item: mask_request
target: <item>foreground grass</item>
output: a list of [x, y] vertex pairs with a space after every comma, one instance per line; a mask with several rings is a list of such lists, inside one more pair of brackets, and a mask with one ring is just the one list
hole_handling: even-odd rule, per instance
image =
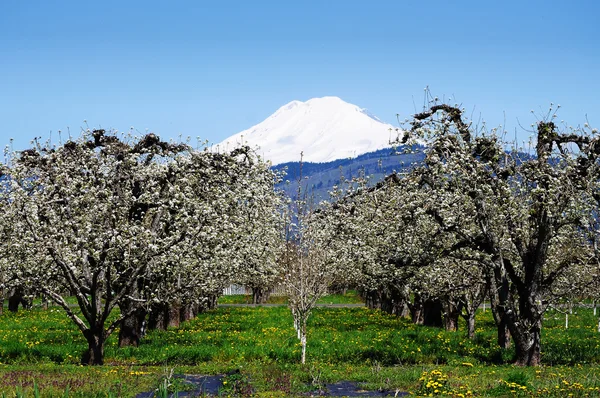
[[508, 364], [514, 352], [503, 352], [495, 346], [495, 332], [490, 313], [479, 313], [476, 340], [466, 340], [463, 331], [453, 332], [413, 325], [407, 320], [361, 308], [317, 308], [309, 322], [308, 351], [309, 363], [303, 366], [298, 363], [300, 352], [289, 311], [286, 307], [222, 308], [206, 313], [176, 329], [149, 333], [139, 348], [117, 349], [116, 335], [109, 339], [106, 349], [106, 367], [81, 367], [76, 364], [86, 345], [83, 338], [59, 309], [24, 311], [0, 316], [0, 391], [12, 395], [18, 386], [31, 391], [34, 379], [45, 396], [60, 396], [68, 386], [72, 396], [129, 396], [155, 388], [160, 378], [172, 367], [176, 373], [219, 374], [239, 370], [255, 395], [268, 392], [285, 396], [318, 389], [326, 383], [347, 380], [367, 383], [364, 388], [409, 391], [419, 395], [484, 396], [600, 396], [600, 335], [596, 331], [596, 320], [590, 310], [582, 309], [570, 316], [570, 328], [564, 331], [564, 314], [549, 313], [543, 328], [543, 361], [547, 366], [536, 369], [516, 368]]
[[151, 391], [155, 389], [163, 371], [159, 369], [122, 366], [87, 367], [65, 364], [43, 363], [24, 365], [0, 365], [0, 392], [8, 397], [14, 397], [18, 392], [22, 392], [25, 396], [34, 396], [34, 388], [38, 389], [43, 397], [64, 397], [67, 392], [69, 397], [105, 397], [109, 396], [120, 397], [134, 396], [141, 391]]
[[[466, 365], [411, 365], [387, 367], [376, 365], [349, 365], [325, 363], [314, 361], [307, 365], [293, 364], [283, 364], [276, 361], [243, 362], [211, 363], [195, 366], [111, 366], [87, 367], [47, 363], [31, 365], [0, 365], [0, 392], [12, 397], [16, 391], [23, 391], [26, 396], [33, 396], [34, 382], [38, 387], [42, 397], [63, 397], [68, 390], [70, 397], [132, 397], [141, 392], [154, 391], [162, 379], [173, 370], [174, 374], [223, 374], [239, 370], [239, 377], [224, 376], [230, 383], [243, 383], [247, 385], [245, 396], [281, 397], [306, 395], [324, 388], [326, 384], [346, 380], [359, 382], [364, 389], [389, 391], [392, 396], [398, 391], [406, 392], [418, 396], [489, 397], [544, 397], [595, 397], [600, 396], [600, 375], [596, 366], [521, 368], [505, 365], [474, 366]], [[179, 382], [180, 391], [186, 390], [186, 386]], [[221, 395], [228, 396], [226, 389]]]

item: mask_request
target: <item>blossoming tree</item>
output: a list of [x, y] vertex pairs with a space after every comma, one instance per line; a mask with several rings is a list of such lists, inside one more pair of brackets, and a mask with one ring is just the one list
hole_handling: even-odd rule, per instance
[[[86, 338], [88, 347], [82, 358], [84, 364], [99, 364], [103, 362], [105, 341], [121, 322], [140, 311], [140, 307], [165, 300], [181, 300], [182, 292], [224, 282], [218, 276], [198, 267], [198, 262], [186, 261], [194, 257], [213, 267], [229, 260], [241, 225], [231, 221], [254, 199], [269, 201], [271, 197], [252, 196], [258, 179], [246, 179], [244, 171], [251, 165], [258, 165], [252, 174], [273, 188], [272, 174], [245, 147], [226, 154], [193, 151], [186, 145], [163, 142], [153, 133], [137, 139], [95, 130], [55, 148], [39, 146], [14, 154], [9, 164], [1, 170], [8, 182], [8, 202], [3, 223], [10, 226], [10, 235], [4, 246], [14, 261], [10, 261], [13, 273], [26, 283], [32, 284], [62, 307]], [[81, 314], [77, 314], [68, 303], [65, 295], [75, 295]], [[109, 318], [116, 306], [121, 308], [120, 316]], [[188, 249], [201, 245], [193, 254]], [[129, 325], [133, 331], [137, 325]]]
[[[540, 361], [542, 315], [556, 297], [553, 293], [562, 276], [574, 267], [585, 263], [586, 243], [582, 233], [582, 215], [590, 213], [583, 200], [589, 190], [589, 173], [596, 165], [599, 152], [598, 138], [577, 131], [561, 132], [552, 120], [541, 120], [536, 127], [535, 153], [530, 154], [505, 148], [497, 134], [484, 132], [478, 136], [464, 120], [460, 109], [444, 104], [434, 106], [422, 113], [415, 115], [412, 129], [414, 133], [432, 138], [424, 166], [416, 171], [433, 190], [447, 193], [460, 198], [461, 202], [472, 203], [473, 213], [440, 214], [435, 220], [453, 233], [460, 245], [480, 255], [478, 259], [485, 268], [489, 281], [492, 304], [501, 336], [507, 329], [515, 344], [516, 354], [515, 363], [519, 365], [538, 365]], [[438, 209], [444, 206], [442, 202], [432, 207]], [[459, 218], [464, 220], [462, 224], [455, 223]]]

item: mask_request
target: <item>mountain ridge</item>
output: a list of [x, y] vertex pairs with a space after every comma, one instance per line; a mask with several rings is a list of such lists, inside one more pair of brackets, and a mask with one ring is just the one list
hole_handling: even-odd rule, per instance
[[296, 198], [298, 190], [298, 184], [301, 184], [302, 193], [311, 196], [316, 203], [329, 199], [329, 193], [335, 185], [339, 185], [341, 179], [350, 180], [361, 175], [370, 177], [370, 184], [374, 184], [393, 172], [402, 172], [407, 171], [424, 160], [424, 147], [420, 145], [415, 145], [410, 147], [386, 148], [360, 155], [354, 158], [345, 158], [323, 163], [305, 162], [288, 162], [271, 167], [277, 171], [285, 171], [284, 181], [278, 184], [277, 188], [282, 189], [289, 198]]

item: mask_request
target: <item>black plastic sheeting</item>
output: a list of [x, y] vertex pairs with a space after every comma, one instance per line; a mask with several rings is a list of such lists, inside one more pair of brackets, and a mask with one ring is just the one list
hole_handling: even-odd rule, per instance
[[[332, 397], [403, 397], [409, 394], [405, 392], [391, 391], [371, 391], [362, 389], [359, 383], [348, 381], [337, 382], [339, 383], [325, 384], [324, 389], [303, 394], [307, 396]], [[219, 396], [219, 391], [221, 388], [224, 375], [205, 376], [199, 375], [177, 375], [174, 377], [182, 379], [193, 386], [194, 388], [188, 391], [179, 392], [176, 397], [173, 393], [169, 396], [174, 398], [179, 397]], [[155, 392], [151, 391], [138, 394], [135, 398], [155, 398]]]

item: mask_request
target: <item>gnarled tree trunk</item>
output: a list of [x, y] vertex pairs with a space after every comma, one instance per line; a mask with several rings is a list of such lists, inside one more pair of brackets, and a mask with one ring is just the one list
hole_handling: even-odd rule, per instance
[[405, 316], [405, 309], [407, 298], [403, 293], [395, 288], [390, 288], [392, 289], [388, 289], [383, 293], [381, 301], [381, 310], [390, 314], [398, 316]]
[[152, 304], [149, 314], [148, 321], [148, 330], [167, 330], [167, 323], [168, 319], [167, 312], [167, 305], [163, 303]]
[[18, 312], [18, 308], [20, 304], [25, 309], [31, 308], [31, 302], [25, 298], [25, 294], [23, 288], [19, 287], [13, 289], [8, 298], [8, 307], [9, 311], [14, 312]]
[[102, 365], [104, 357], [104, 349], [105, 339], [104, 332], [102, 328], [96, 329], [89, 329], [84, 332], [84, 335], [88, 343], [88, 349], [83, 353], [81, 361], [83, 365]]
[[[121, 321], [119, 335], [119, 347], [135, 346], [133, 347], [138, 347], [143, 334], [142, 327], [147, 314], [147, 313], [143, 308], [139, 308]], [[135, 302], [127, 300], [119, 304], [119, 306], [121, 313], [125, 313], [133, 311], [136, 304]]]
[[365, 305], [370, 309], [376, 310], [377, 309], [381, 309], [382, 304], [381, 303], [381, 292], [377, 290], [374, 290], [370, 291], [366, 291], [362, 293], [363, 296], [365, 301]]
[[412, 321], [414, 324], [421, 325], [424, 323], [424, 315], [425, 311], [424, 306], [424, 302], [419, 294], [415, 294], [414, 299], [412, 303], [408, 302], [409, 309], [411, 314]]
[[528, 327], [522, 327], [526, 325], [511, 325], [511, 333], [513, 337], [515, 345], [515, 365], [524, 366], [539, 366], [541, 363], [541, 323], [539, 320]]
[[180, 315], [180, 321], [183, 322], [188, 321], [194, 318], [198, 314], [199, 310], [199, 304], [196, 302], [186, 302], [181, 306]]
[[205, 306], [206, 310], [211, 310], [217, 308], [217, 304], [218, 298], [219, 296], [215, 294], [212, 294], [208, 296], [207, 299]]
[[474, 339], [475, 335], [475, 314], [473, 313], [469, 313], [466, 318], [467, 326], [467, 335], [469, 339]]
[[458, 331], [458, 322], [462, 309], [462, 304], [456, 304], [452, 299], [448, 297], [442, 301], [443, 311], [443, 318], [445, 330], [450, 331]]
[[180, 300], [173, 300], [168, 304], [167, 309], [167, 314], [168, 318], [167, 327], [178, 328], [180, 324], [180, 313], [182, 306]]
[[502, 349], [506, 349], [510, 348], [511, 338], [506, 311], [510, 302], [511, 294], [508, 280], [505, 273], [500, 267], [496, 266], [491, 272], [486, 275], [487, 282], [489, 286], [488, 290], [490, 297], [490, 305], [494, 320], [497, 327], [497, 343]]
[[270, 296], [271, 291], [272, 290], [259, 287], [253, 287], [252, 290], [252, 303], [255, 304], [265, 304], [268, 300]]

